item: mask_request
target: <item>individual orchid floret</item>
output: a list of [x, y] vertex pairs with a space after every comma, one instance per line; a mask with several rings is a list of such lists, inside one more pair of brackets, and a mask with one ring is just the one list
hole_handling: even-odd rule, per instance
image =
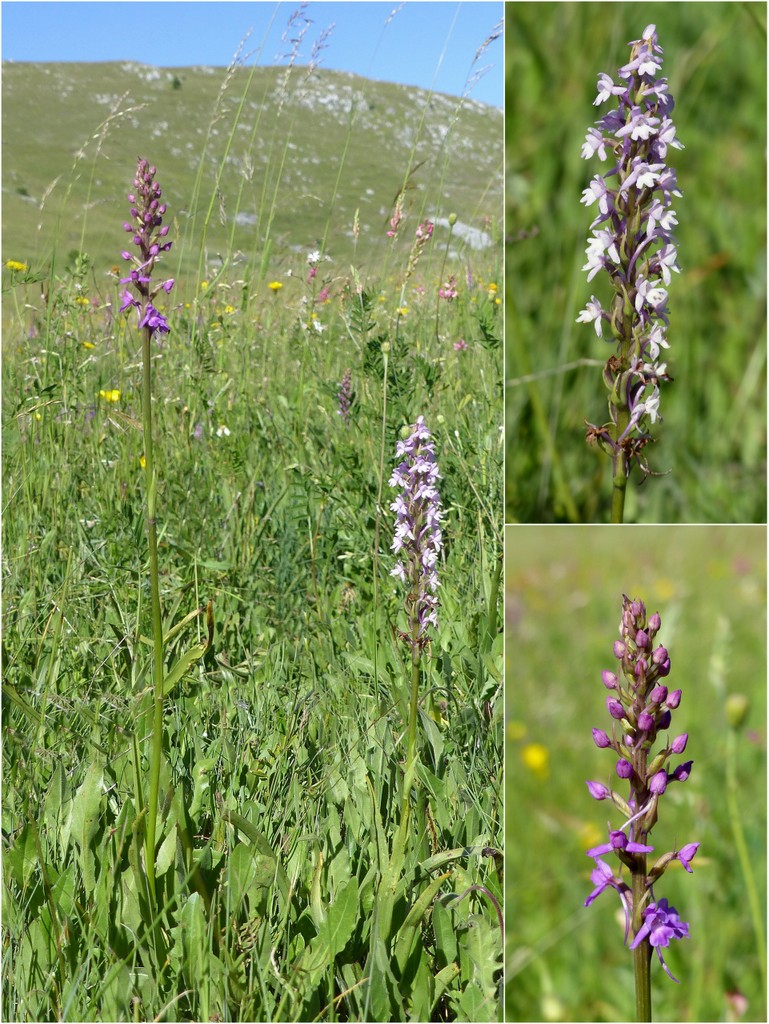
[[602, 426], [588, 424], [588, 440], [599, 444], [612, 457], [614, 486], [612, 521], [621, 521], [626, 479], [634, 463], [650, 474], [643, 450], [653, 439], [648, 428], [660, 420], [660, 382], [669, 381], [665, 364], [658, 362], [661, 349], [668, 349], [668, 288], [680, 268], [672, 231], [678, 220], [671, 206], [673, 196], [680, 196], [674, 171], [665, 164], [670, 151], [683, 148], [670, 115], [674, 105], [665, 79], [658, 78], [663, 63], [654, 25], [648, 25], [641, 38], [631, 43], [630, 61], [618, 71], [619, 84], [607, 74], [599, 75], [596, 106], [614, 100], [617, 108], [608, 110], [588, 131], [582, 150], [583, 159], [596, 157], [610, 168], [590, 180], [580, 202], [597, 210], [583, 268], [591, 284], [603, 270], [611, 283], [613, 297], [607, 305], [594, 295], [576, 322], [592, 324], [597, 335], [616, 345], [617, 352], [609, 357], [602, 375], [609, 393], [610, 421]]
[[390, 573], [407, 586], [405, 604], [410, 631], [406, 636], [412, 645], [422, 647], [429, 641], [428, 626], [437, 627], [438, 590], [439, 586], [438, 561], [442, 545], [441, 523], [443, 516], [437, 484], [440, 475], [436, 461], [431, 435], [425, 424], [423, 416], [419, 416], [408, 437], [397, 444], [396, 456], [404, 458], [393, 472], [389, 482], [391, 486], [401, 490], [390, 506], [396, 517], [392, 550], [402, 557]]
[[612, 888], [619, 894], [625, 916], [625, 941], [627, 942], [631, 925], [632, 894], [629, 886], [614, 874], [610, 866], [604, 861], [596, 858], [594, 867], [590, 877], [595, 887], [585, 900], [583, 906], [586, 908], [590, 906], [598, 896], [608, 888]]
[[653, 847], [632, 841], [620, 830], [612, 830], [610, 833], [610, 839], [608, 843], [593, 848], [587, 851], [587, 856], [594, 858], [606, 854], [620, 851], [630, 853], [644, 853], [653, 851]]
[[681, 850], [676, 853], [675, 857], [682, 865], [687, 872], [691, 874], [693, 871], [690, 865], [701, 843], [688, 843]]
[[660, 962], [666, 973], [674, 982], [678, 983], [678, 979], [673, 976], [666, 964], [661, 952], [661, 948], [669, 945], [671, 940], [689, 937], [689, 924], [681, 920], [675, 908], [668, 905], [668, 900], [663, 898], [657, 903], [650, 904], [644, 911], [644, 922], [629, 948], [634, 949], [647, 938], [652, 948], [656, 950]]
[[604, 311], [595, 296], [591, 296], [591, 300], [580, 314], [578, 318], [578, 322], [592, 322], [598, 337], [602, 335], [603, 322], [604, 318], [609, 319], [609, 314]]

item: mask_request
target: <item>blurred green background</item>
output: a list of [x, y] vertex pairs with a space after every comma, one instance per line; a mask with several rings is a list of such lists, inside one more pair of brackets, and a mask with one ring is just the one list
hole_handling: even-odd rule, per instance
[[[656, 898], [666, 897], [690, 925], [690, 937], [667, 949], [666, 961], [681, 985], [666, 978], [655, 956], [652, 963], [653, 1019], [664, 1021], [767, 1020], [760, 948], [765, 959], [765, 938], [757, 939], [749, 896], [750, 885], [739, 856], [733, 823], [743, 830], [752, 869], [756, 913], [765, 937], [766, 881], [766, 533], [764, 527], [507, 526], [506, 546], [506, 921], [506, 1018], [517, 1021], [611, 1021], [632, 1019], [634, 1011], [632, 954], [623, 946], [624, 920], [616, 894], [604, 892], [588, 910], [582, 904], [592, 889], [587, 849], [606, 839], [606, 822], [621, 823], [616, 811], [591, 799], [584, 781], [614, 782], [614, 755], [593, 745], [591, 727], [610, 728], [600, 671], [616, 667], [611, 646], [618, 635], [622, 593], [645, 601], [649, 615], [658, 610], [663, 624], [657, 638], [671, 653], [670, 689], [683, 689], [682, 705], [674, 714], [671, 735], [690, 734], [685, 757], [694, 761], [690, 780], [667, 790], [651, 840], [658, 854], [691, 841], [701, 841], [691, 877], [675, 864], [655, 887]], [[726, 724], [725, 699], [734, 692], [750, 699], [749, 717], [737, 733]], [[742, 1017], [734, 1009], [739, 993], [748, 1001]]]
[[506, 165], [507, 241], [506, 336], [507, 522], [608, 522], [611, 478], [608, 457], [586, 445], [584, 420], [600, 424], [607, 419], [607, 396], [600, 368], [614, 349], [576, 318], [593, 293], [606, 304], [612, 292], [605, 274], [589, 283], [581, 269], [593, 214], [579, 203], [583, 188], [606, 164], [579, 157], [586, 130], [610, 105], [594, 106], [598, 73], [615, 74], [629, 56], [628, 41], [639, 38], [647, 23], [655, 23], [664, 55], [663, 70], [676, 103], [673, 117], [685, 149], [669, 151], [683, 197], [675, 201], [680, 272], [671, 283], [668, 369], [675, 382], [662, 388], [662, 423], [653, 428], [659, 442], [647, 450], [652, 470], [670, 474], [641, 483], [636, 469], [629, 488], [626, 522], [765, 522], [766, 202], [766, 5], [757, 3], [515, 3], [506, 5]]

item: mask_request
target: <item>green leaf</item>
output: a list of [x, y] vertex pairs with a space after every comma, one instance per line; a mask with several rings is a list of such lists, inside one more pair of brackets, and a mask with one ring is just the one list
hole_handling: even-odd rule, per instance
[[59, 853], [63, 860], [65, 857], [72, 825], [73, 801], [70, 783], [61, 761], [55, 767], [43, 809], [43, 821], [52, 834], [56, 835]]
[[176, 824], [174, 824], [163, 841], [157, 855], [155, 869], [157, 877], [160, 877], [166, 872], [173, 862], [176, 854], [177, 828]]
[[458, 964], [452, 962], [438, 972], [435, 976], [434, 982], [433, 1003], [433, 1011], [435, 1009], [449, 987], [457, 978], [460, 973], [460, 968]]
[[78, 790], [73, 801], [72, 822], [72, 835], [80, 850], [80, 860], [86, 891], [90, 896], [95, 886], [95, 859], [90, 847], [93, 839], [98, 831], [101, 803], [104, 795], [103, 786], [103, 767], [99, 761], [94, 761], [89, 768], [84, 781]]
[[471, 1012], [475, 1015], [467, 1019], [482, 1021], [493, 1020], [498, 1016], [499, 990], [495, 974], [499, 975], [501, 968], [501, 950], [499, 929], [496, 925], [492, 926], [486, 918], [473, 914], [468, 918], [468, 926], [460, 938], [460, 958], [463, 976], [469, 980], [460, 999], [464, 1012]]
[[230, 823], [247, 837], [251, 845], [259, 855], [264, 866], [271, 864], [272, 873], [271, 877], [272, 885], [276, 883], [284, 902], [288, 902], [289, 890], [288, 877], [284, 868], [263, 833], [244, 816], [226, 808], [222, 813], [222, 818]]
[[169, 696], [171, 691], [193, 664], [203, 656], [208, 648], [208, 640], [200, 642], [180, 657], [164, 679], [163, 692], [164, 697]]
[[266, 913], [269, 894], [275, 883], [276, 869], [277, 863], [274, 855], [266, 856], [258, 851], [254, 846], [238, 843], [231, 851], [227, 861], [227, 878], [230, 889], [230, 899], [232, 907], [239, 908], [243, 902], [248, 902], [248, 910], [251, 915]]
[[28, 822], [22, 828], [14, 841], [5, 854], [4, 859], [9, 865], [12, 877], [21, 890], [26, 888], [29, 878], [37, 863], [37, 854], [35, 840], [35, 826]]
[[476, 1024], [483, 1024], [496, 1020], [498, 1016], [493, 1007], [483, 996], [479, 989], [470, 983], [461, 993], [456, 1001], [458, 1008], [457, 1013], [460, 1020], [472, 1021]]
[[76, 906], [75, 891], [75, 864], [71, 861], [62, 872], [51, 888], [51, 895], [58, 912], [65, 917], [70, 918], [75, 911]]
[[202, 899], [199, 894], [195, 892], [185, 901], [180, 918], [180, 928], [184, 953], [189, 965], [189, 978], [202, 979], [207, 973], [208, 947], [206, 939], [206, 918]]
[[82, 846], [88, 846], [99, 828], [99, 816], [101, 801], [104, 793], [103, 786], [103, 767], [98, 761], [94, 761], [90, 766], [83, 782], [76, 793], [72, 818], [72, 827], [74, 831], [76, 841]]
[[395, 956], [401, 975], [404, 972], [418, 934], [423, 918], [444, 881], [450, 876], [452, 872], [446, 872], [431, 881], [422, 892], [411, 908], [399, 930], [395, 946]]
[[444, 743], [440, 728], [428, 713], [420, 710], [420, 720], [422, 728], [428, 739], [432, 748], [434, 761], [435, 764], [439, 764], [444, 750]]
[[422, 1022], [430, 1019], [430, 1012], [434, 1001], [433, 994], [434, 984], [430, 959], [424, 947], [420, 947], [416, 968], [408, 979], [401, 978], [400, 989], [404, 1002], [408, 999], [409, 1007], [409, 1020], [413, 1022]]
[[377, 936], [372, 943], [366, 969], [369, 979], [369, 984], [366, 996], [366, 1020], [375, 1021], [396, 1020], [401, 1016], [393, 1011], [399, 1004], [396, 995], [398, 987], [391, 969], [385, 944], [381, 937]]
[[433, 906], [432, 919], [433, 932], [435, 937], [436, 947], [436, 959], [438, 963], [444, 966], [452, 964], [457, 958], [458, 948], [452, 913], [440, 901], [436, 901]]
[[358, 884], [356, 876], [352, 876], [347, 884], [339, 892], [336, 899], [328, 907], [326, 920], [319, 929], [319, 936], [328, 949], [329, 962], [344, 949], [354, 932], [358, 915]]

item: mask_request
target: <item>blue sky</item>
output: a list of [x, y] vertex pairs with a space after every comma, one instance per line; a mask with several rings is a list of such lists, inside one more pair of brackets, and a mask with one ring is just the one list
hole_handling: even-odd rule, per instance
[[[185, 0], [170, 2], [12, 2], [2, 2], [2, 60], [41, 62], [130, 60], [166, 67], [197, 65], [227, 66], [249, 28], [254, 29], [244, 52], [252, 52], [251, 61], [263, 66], [279, 63], [291, 46], [281, 38], [300, 3], [246, 2], [189, 2]], [[471, 75], [492, 64], [470, 92], [472, 99], [503, 107], [503, 39], [492, 42], [476, 61], [476, 53], [504, 15], [502, 2], [373, 2], [334, 2], [311, 0], [303, 10], [303, 17], [312, 21], [300, 47], [300, 62], [305, 63], [316, 40], [334, 23], [321, 57], [321, 67], [352, 72], [369, 77], [461, 96]]]

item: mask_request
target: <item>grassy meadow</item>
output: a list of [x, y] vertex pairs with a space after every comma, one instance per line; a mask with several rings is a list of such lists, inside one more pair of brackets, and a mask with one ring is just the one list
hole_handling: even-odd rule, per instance
[[[586, 850], [605, 841], [607, 820], [616, 828], [621, 818], [609, 804], [591, 799], [585, 780], [617, 785], [612, 752], [595, 747], [590, 728], [611, 730], [600, 673], [617, 665], [611, 648], [618, 635], [623, 593], [645, 601], [649, 615], [658, 610], [662, 624], [657, 639], [670, 651], [671, 671], [666, 683], [683, 691], [680, 707], [674, 712], [670, 736], [688, 732], [687, 754], [672, 761], [694, 760], [690, 779], [664, 793], [651, 841], [657, 855], [699, 840], [691, 876], [676, 862], [655, 886], [655, 898], [667, 897], [690, 927], [690, 937], [664, 949], [666, 962], [680, 985], [666, 977], [655, 955], [651, 966], [653, 1019], [663, 1021], [766, 1021], [766, 527], [516, 527], [506, 529], [506, 1018], [517, 1021], [613, 1021], [634, 1019], [633, 956], [623, 945], [624, 919], [616, 893], [607, 890], [587, 909], [582, 905], [593, 888]], [[748, 699], [747, 719], [734, 729], [727, 719], [726, 700], [737, 693]]]
[[[196, 108], [194, 176], [188, 151], [174, 154], [172, 140], [192, 136], [189, 116], [152, 138], [153, 116], [145, 109], [79, 128], [84, 152], [45, 172], [61, 176], [52, 205], [25, 174], [26, 205], [45, 226], [37, 234], [28, 224], [4, 236], [3, 292], [3, 1018], [10, 1020], [496, 1020], [502, 1016], [502, 493], [501, 116], [444, 96], [431, 101], [456, 112], [436, 135], [426, 93], [403, 114], [410, 142], [374, 167], [380, 86], [373, 85], [365, 125], [342, 109], [341, 147], [309, 189], [301, 177], [313, 140], [293, 120], [317, 81], [297, 68], [269, 122], [239, 130], [254, 87], [246, 68], [210, 76]], [[142, 367], [135, 310], [120, 315], [120, 252], [137, 152], [157, 165], [174, 246], [158, 268], [177, 285], [156, 300], [172, 329], [152, 341], [161, 605], [169, 690], [164, 704], [156, 855], [157, 903], [148, 891], [143, 841], [152, 716], [152, 643], [141, 420]], [[439, 627], [422, 659], [415, 778], [403, 781], [411, 653], [399, 637], [405, 623], [402, 586], [391, 577], [396, 443], [421, 414], [434, 436], [444, 515]], [[295, 213], [296, 190], [316, 196], [312, 221]], [[350, 418], [338, 415], [339, 384], [350, 370]], [[397, 844], [404, 786], [411, 816], [404, 847]], [[416, 247], [416, 227], [428, 219], [436, 225], [430, 243]], [[394, 239], [385, 235], [401, 192], [402, 217]], [[253, 134], [264, 143], [249, 167]], [[166, 92], [180, 101], [192, 84]], [[214, 614], [210, 644], [205, 610]]]
[[668, 371], [675, 381], [661, 387], [661, 422], [652, 429], [658, 441], [647, 450], [651, 470], [662, 475], [644, 480], [637, 470], [630, 476], [626, 522], [765, 522], [766, 512], [766, 201], [766, 8], [759, 3], [513, 3], [506, 5], [506, 501], [508, 522], [609, 522], [610, 459], [585, 441], [585, 421], [598, 424], [606, 420], [607, 396], [600, 372], [613, 348], [577, 317], [593, 294], [606, 305], [612, 289], [601, 273], [589, 283], [582, 269], [592, 212], [579, 203], [583, 188], [607, 166], [579, 156], [586, 131], [609, 105], [593, 106], [599, 72], [614, 76], [629, 55], [628, 42], [639, 38], [647, 23], [656, 25], [675, 109], [672, 116], [685, 149], [669, 151], [683, 197], [674, 201], [680, 274], [674, 274], [669, 290]]

